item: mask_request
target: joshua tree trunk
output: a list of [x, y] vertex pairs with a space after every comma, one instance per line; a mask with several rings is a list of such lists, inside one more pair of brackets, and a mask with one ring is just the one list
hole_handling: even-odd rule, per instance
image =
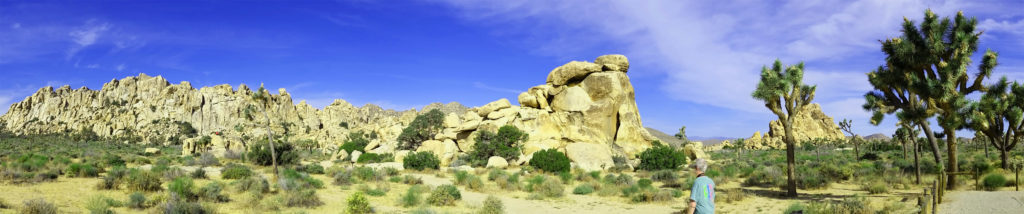
[[927, 138], [932, 147], [932, 150], [933, 156], [935, 160], [936, 165], [937, 165], [941, 166], [942, 161], [936, 138], [935, 137], [928, 124], [927, 121], [922, 121], [919, 123]]
[[783, 120], [784, 127], [786, 134], [784, 140], [786, 141], [787, 163], [787, 177], [788, 175], [787, 184], [787, 195], [791, 197], [797, 197], [797, 189], [795, 177], [795, 141], [791, 122], [787, 120]]
[[900, 140], [901, 144], [901, 148], [903, 156], [903, 159], [906, 160], [907, 158], [906, 141], [904, 140]]
[[913, 150], [915, 170], [915, 180], [918, 185], [921, 183], [921, 171], [919, 161], [919, 157], [920, 145], [918, 144], [916, 139], [912, 142], [914, 147]]
[[985, 150], [985, 157], [987, 158], [991, 157], [989, 155], [989, 149], [987, 145], [981, 144], [982, 148], [983, 146]]
[[1009, 169], [1008, 161], [1007, 156], [1007, 150], [1001, 150], [1000, 156], [1001, 162], [1001, 167], [1004, 169]]
[[265, 116], [265, 119], [267, 123], [265, 127], [266, 127], [268, 139], [268, 142], [270, 146], [271, 155], [272, 159], [272, 163], [275, 177], [275, 183], [278, 175], [278, 169], [276, 159], [275, 145], [273, 141], [272, 135], [270, 127], [271, 121], [269, 120], [269, 116], [267, 112], [266, 107], [264, 107], [263, 112]]
[[852, 143], [853, 141], [855, 154], [854, 160], [859, 160], [860, 157], [859, 152], [859, 141], [857, 137], [857, 135], [853, 135], [851, 139]]
[[948, 155], [947, 162], [948, 173], [947, 186], [946, 184], [948, 190], [955, 190], [957, 183], [956, 178], [956, 174], [958, 171], [956, 143], [957, 138], [956, 137], [955, 129], [946, 129], [947, 155]]

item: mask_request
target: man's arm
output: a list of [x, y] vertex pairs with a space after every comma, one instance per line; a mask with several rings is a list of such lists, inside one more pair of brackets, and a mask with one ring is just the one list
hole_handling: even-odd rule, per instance
[[690, 200], [689, 203], [686, 214], [694, 214], [696, 205], [696, 202], [692, 200]]

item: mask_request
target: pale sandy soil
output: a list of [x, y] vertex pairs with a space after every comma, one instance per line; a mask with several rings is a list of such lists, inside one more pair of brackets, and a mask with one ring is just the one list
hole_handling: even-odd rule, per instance
[[943, 204], [939, 205], [939, 213], [974, 213], [995, 214], [1010, 213], [1017, 214], [1024, 213], [1024, 192], [1020, 191], [1012, 191], [1012, 188], [1008, 189], [1004, 187], [1004, 191], [989, 192], [983, 191], [959, 191], [950, 193], [946, 198]]
[[[602, 197], [595, 195], [574, 195], [570, 193], [577, 184], [565, 185], [565, 197], [556, 199], [534, 200], [527, 200], [528, 193], [521, 191], [503, 191], [493, 182], [485, 181], [484, 191], [476, 192], [460, 187], [464, 200], [451, 207], [427, 207], [437, 213], [471, 213], [477, 210], [488, 195], [495, 195], [502, 200], [507, 213], [555, 213], [559, 214], [580, 213], [680, 213], [685, 207], [684, 202], [690, 193], [684, 190], [684, 197], [676, 198], [668, 202], [633, 204], [623, 197]], [[855, 195], [862, 195], [870, 201], [870, 205], [879, 208], [886, 203], [904, 201], [908, 206], [916, 202], [914, 198], [920, 188], [912, 188], [908, 190], [894, 190], [887, 194], [869, 195], [854, 183], [840, 183], [823, 190], [802, 190], [799, 199], [789, 199], [776, 196], [781, 193], [778, 189], [755, 188], [744, 188], [750, 192], [748, 198], [739, 202], [727, 203], [723, 200], [717, 203], [717, 213], [779, 213], [795, 202], [809, 203], [813, 201], [836, 200]], [[41, 197], [52, 203], [56, 204], [62, 213], [86, 213], [85, 204], [90, 197], [97, 195], [103, 195], [126, 202], [130, 192], [126, 190], [97, 190], [93, 187], [101, 180], [97, 178], [69, 178], [61, 177], [56, 181], [37, 184], [0, 184], [0, 198], [9, 204], [14, 205], [15, 209], [0, 209], [0, 213], [15, 213], [24, 200]], [[269, 212], [292, 213], [304, 212], [309, 213], [342, 213], [346, 206], [345, 200], [356, 191], [356, 185], [341, 187], [330, 184], [330, 179], [322, 175], [313, 175], [324, 182], [326, 187], [316, 192], [325, 205], [309, 209], [299, 208], [285, 208], [281, 210]], [[389, 183], [390, 191], [384, 197], [369, 197], [372, 206], [377, 213], [408, 213], [418, 208], [403, 208], [398, 205], [398, 198], [411, 186], [403, 184]], [[243, 202], [247, 196], [236, 193], [229, 188], [225, 190], [232, 202], [215, 204], [216, 209], [222, 213], [249, 213], [268, 212], [267, 210], [255, 210], [252, 206]], [[437, 173], [420, 173], [407, 171], [402, 173], [421, 177], [426, 185], [434, 186], [451, 183], [454, 176], [448, 173], [439, 178]], [[116, 213], [151, 213], [157, 211], [153, 208], [146, 210], [133, 210], [125, 208], [113, 208]], [[739, 188], [739, 180], [718, 185], [723, 189]], [[201, 186], [212, 181], [206, 179], [196, 180], [196, 186]], [[147, 198], [166, 193], [162, 191], [147, 194]], [[1019, 206], [1022, 197], [1018, 194], [1015, 199]], [[213, 174], [219, 172], [219, 169], [206, 169]], [[256, 169], [261, 172], [270, 172], [266, 168]], [[951, 198], [954, 204], [960, 199]], [[423, 194], [422, 199], [426, 198], [427, 194]]]

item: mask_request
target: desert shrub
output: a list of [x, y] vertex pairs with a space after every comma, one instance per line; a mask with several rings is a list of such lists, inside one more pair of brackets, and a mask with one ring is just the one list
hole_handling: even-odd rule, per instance
[[284, 178], [287, 181], [283, 183], [293, 182], [297, 187], [304, 188], [323, 188], [323, 182], [310, 176], [306, 173], [301, 173], [295, 170], [291, 169], [286, 169], [281, 173]]
[[197, 168], [190, 173], [189, 176], [190, 177], [194, 179], [206, 179], [208, 178], [205, 171], [201, 168]]
[[436, 206], [454, 206], [456, 201], [461, 200], [461, 194], [457, 187], [453, 185], [445, 184], [447, 185], [441, 185], [434, 189], [431, 194], [427, 199], [427, 203]]
[[335, 185], [348, 185], [352, 184], [353, 171], [351, 170], [345, 169], [341, 169], [339, 170], [333, 170], [332, 172], [328, 173], [331, 177], [333, 181], [332, 183]]
[[853, 169], [848, 167], [842, 167], [836, 166], [832, 164], [825, 164], [820, 167], [817, 171], [819, 171], [821, 175], [825, 177], [831, 181], [844, 181], [850, 179], [853, 175]]
[[573, 190], [573, 194], [582, 195], [586, 195], [591, 193], [595, 191], [594, 187], [590, 184], [588, 184], [584, 183], [579, 185]]
[[297, 190], [286, 191], [283, 197], [285, 202], [284, 204], [289, 207], [306, 207], [306, 208], [319, 206], [323, 204], [323, 203], [315, 193], [315, 190], [311, 189], [301, 189]]
[[721, 199], [725, 200], [726, 203], [731, 203], [741, 201], [745, 199], [749, 196], [747, 192], [742, 189], [736, 188], [738, 189], [728, 189], [715, 192], [715, 198], [716, 200]]
[[423, 184], [423, 180], [421, 178], [414, 176], [410, 175], [406, 175], [401, 177], [401, 181], [400, 182], [405, 184], [412, 185]]
[[566, 171], [561, 172], [557, 173], [558, 177], [561, 179], [564, 184], [571, 184], [571, 183], [573, 180], [573, 176], [570, 172]]
[[619, 185], [633, 185], [634, 183], [632, 176], [623, 173], [617, 176], [614, 176], [610, 174], [608, 174], [614, 178], [610, 180], [611, 183]]
[[319, 164], [315, 163], [310, 164], [298, 166], [295, 167], [295, 170], [306, 173], [311, 174], [325, 174], [325, 170], [324, 167]]
[[977, 172], [980, 174], [985, 174], [991, 172], [994, 168], [989, 162], [982, 157], [973, 160], [970, 164], [970, 171]]
[[340, 147], [339, 149], [346, 152], [347, 154], [351, 154], [354, 151], [359, 151], [365, 153], [365, 147], [369, 144], [369, 140], [364, 137], [364, 133], [360, 131], [349, 132], [348, 139]]
[[632, 196], [631, 200], [636, 203], [647, 202], [656, 202], [669, 201], [673, 199], [672, 192], [671, 190], [665, 189], [657, 190], [659, 189], [646, 189], [637, 193]]
[[476, 143], [473, 148], [474, 148], [469, 154], [470, 163], [475, 167], [485, 166], [490, 157], [495, 156], [501, 157], [509, 161], [515, 160], [518, 156], [520, 152], [520, 147], [518, 144], [528, 139], [528, 134], [513, 126], [506, 125], [499, 128], [496, 134], [492, 132], [485, 130], [480, 131], [476, 138], [474, 139]]
[[234, 182], [234, 186], [237, 192], [249, 192], [259, 194], [268, 193], [270, 190], [270, 186], [268, 180], [260, 176], [252, 176], [248, 177], [245, 177]]
[[653, 171], [667, 169], [676, 169], [686, 161], [686, 154], [667, 145], [662, 145], [660, 146], [655, 146], [647, 149], [640, 154], [640, 160], [639, 169]]
[[409, 150], [418, 148], [422, 142], [433, 138], [442, 128], [444, 117], [444, 113], [436, 109], [434, 109], [423, 114], [417, 115], [411, 123], [402, 130], [397, 140], [401, 143], [401, 148]]
[[529, 165], [537, 168], [547, 172], [568, 172], [570, 169], [570, 161], [565, 154], [554, 149], [544, 149], [546, 150], [541, 150], [534, 153], [531, 160], [530, 159]]
[[502, 202], [500, 198], [490, 195], [484, 200], [483, 205], [477, 213], [480, 214], [503, 214], [504, 212], [504, 207]]
[[172, 167], [167, 169], [160, 172], [165, 180], [173, 181], [175, 179], [179, 177], [187, 177], [187, 173], [185, 171], [178, 167]]
[[880, 158], [876, 153], [872, 152], [867, 152], [869, 153], [866, 153], [860, 157], [860, 160], [869, 160], [873, 161], [875, 160], [879, 160]]
[[365, 154], [360, 155], [358, 159], [357, 158], [357, 163], [376, 163], [389, 162], [394, 161], [394, 158], [392, 154], [388, 153], [383, 154], [371, 153], [363, 153]]
[[367, 198], [360, 192], [354, 192], [347, 200], [347, 205], [348, 205], [346, 209], [347, 213], [352, 214], [361, 214], [372, 213], [373, 211], [371, 207]]
[[472, 175], [467, 179], [466, 183], [466, 187], [472, 190], [479, 191], [483, 190], [484, 186], [482, 179], [477, 176]]
[[211, 182], [199, 189], [198, 194], [200, 198], [206, 200], [214, 202], [224, 202], [228, 201], [228, 197], [222, 193], [224, 186], [221, 182]]
[[382, 184], [378, 184], [375, 188], [371, 188], [367, 185], [365, 184], [361, 185], [358, 187], [359, 191], [364, 192], [366, 195], [378, 197], [387, 195], [385, 194], [390, 191], [390, 189], [385, 182], [382, 186]]
[[456, 185], [465, 185], [465, 184], [468, 179], [470, 175], [469, 172], [462, 170], [458, 170], [453, 173], [455, 178], [456, 179], [452, 182]]
[[779, 169], [775, 167], [764, 167], [757, 170], [750, 174], [743, 184], [745, 186], [749, 186], [772, 187], [780, 185], [785, 183], [784, 179], [785, 177], [783, 173]]
[[185, 177], [179, 177], [173, 181], [168, 185], [168, 189], [171, 193], [175, 193], [178, 196], [186, 200], [190, 201], [194, 201], [198, 199], [198, 195], [193, 191], [194, 187], [194, 183], [192, 179]]
[[794, 203], [787, 207], [783, 212], [783, 214], [799, 214], [806, 213], [810, 214], [810, 212], [805, 212], [806, 209], [807, 211], [807, 206], [802, 203], [798, 202], [794, 202]]
[[888, 186], [886, 183], [879, 181], [874, 181], [872, 182], [868, 182], [864, 184], [863, 183], [862, 189], [869, 192], [871, 194], [877, 194], [886, 193], [889, 191]]
[[427, 151], [421, 152], [413, 152], [407, 155], [403, 160], [403, 164], [404, 168], [409, 169], [421, 170], [428, 169], [439, 169], [440, 162], [436, 155], [431, 152]]
[[539, 193], [545, 197], [562, 197], [564, 194], [564, 188], [562, 183], [560, 179], [547, 178], [539, 185], [534, 187], [535, 192]]
[[129, 200], [127, 204], [129, 208], [137, 209], [141, 209], [146, 208], [146, 199], [145, 195], [139, 192], [134, 192], [129, 196]]
[[252, 171], [249, 167], [239, 164], [230, 163], [224, 167], [221, 176], [224, 179], [239, 179], [249, 177], [253, 175]]
[[675, 171], [669, 170], [661, 170], [654, 172], [651, 176], [651, 180], [667, 183], [671, 183], [677, 181], [679, 178], [678, 174], [675, 173]]
[[519, 179], [520, 175], [517, 173], [518, 174], [504, 175], [499, 175], [495, 180], [495, 181], [499, 187], [505, 190], [518, 190], [520, 186], [519, 185]]
[[801, 175], [797, 177], [797, 187], [803, 189], [821, 189], [826, 188], [830, 185], [829, 181], [816, 170], [812, 169], [808, 169], [806, 170], [798, 170], [799, 175]]
[[362, 166], [360, 167], [356, 167], [353, 171], [355, 177], [361, 180], [366, 181], [378, 181], [383, 179], [383, 174], [376, 171], [374, 169], [369, 167]]
[[158, 191], [162, 189], [162, 183], [159, 177], [154, 173], [150, 171], [146, 171], [135, 169], [130, 169], [125, 181], [128, 189], [132, 191]]
[[1007, 180], [1002, 174], [998, 173], [992, 173], [985, 176], [984, 177], [982, 183], [983, 188], [988, 191], [994, 191], [1006, 185]]
[[641, 179], [637, 181], [638, 188], [639, 187], [644, 189], [651, 188], [652, 188], [652, 180], [648, 179]]
[[488, 175], [487, 177], [488, 181], [495, 181], [498, 177], [503, 175], [507, 177], [508, 173], [501, 169], [493, 168], [489, 170]]
[[408, 189], [407, 189], [406, 193], [401, 195], [399, 199], [399, 205], [407, 208], [416, 206], [420, 204], [420, 189], [419, 191], [420, 186], [413, 186]]
[[114, 213], [110, 210], [111, 205], [108, 203], [106, 198], [101, 196], [93, 196], [88, 199], [86, 203], [86, 208], [90, 213], [95, 214], [110, 214]]
[[629, 197], [635, 194], [640, 192], [642, 190], [639, 186], [635, 185], [630, 185], [621, 189], [621, 192], [624, 197]]
[[73, 163], [68, 166], [66, 173], [69, 177], [97, 177], [101, 171], [95, 166], [90, 164], [78, 163]]
[[217, 160], [217, 157], [214, 157], [213, 154], [207, 153], [203, 153], [203, 155], [200, 155], [199, 160], [195, 162], [198, 164], [203, 167], [216, 166], [220, 166], [220, 160]]
[[98, 184], [97, 183], [96, 189], [101, 190], [108, 190], [117, 189], [118, 184], [118, 180], [112, 176], [107, 175], [109, 176], [104, 176]]
[[125, 166], [126, 162], [121, 156], [108, 153], [101, 157], [101, 159], [103, 164], [108, 167], [121, 166]]
[[25, 201], [24, 204], [20, 210], [20, 213], [25, 214], [53, 214], [57, 213], [57, 207], [51, 203], [47, 202], [46, 200], [41, 198], [36, 198], [38, 199], [33, 199]]
[[199, 214], [206, 213], [214, 213], [214, 209], [208, 206], [204, 206], [197, 202], [184, 200], [172, 194], [172, 196], [161, 205], [162, 212], [169, 214], [191, 214], [195, 213]]
[[604, 183], [597, 190], [598, 197], [599, 196], [605, 197], [612, 196], [616, 196], [621, 194], [621, 189], [619, 185]]
[[[298, 164], [300, 158], [298, 152], [294, 150], [294, 146], [292, 144], [280, 142], [275, 142], [274, 147], [275, 145], [274, 152], [277, 157], [277, 165], [291, 165]], [[250, 161], [258, 165], [267, 166], [272, 165], [272, 157], [269, 144], [265, 142], [261, 142], [249, 147], [250, 150], [247, 155]]]

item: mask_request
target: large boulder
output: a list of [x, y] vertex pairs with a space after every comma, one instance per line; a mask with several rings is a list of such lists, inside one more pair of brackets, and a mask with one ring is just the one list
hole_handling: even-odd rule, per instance
[[593, 63], [576, 61], [572, 61], [556, 68], [550, 72], [547, 79], [547, 83], [557, 86], [565, 85], [573, 81], [581, 79], [592, 73], [601, 71], [601, 66]]
[[459, 149], [455, 142], [451, 140], [440, 141], [434, 140], [429, 140], [423, 142], [417, 150], [418, 152], [429, 151], [435, 154], [439, 159], [441, 163], [439, 164], [443, 167], [447, 167], [456, 156], [459, 151]]
[[496, 156], [493, 156], [488, 159], [487, 165], [486, 163], [486, 168], [494, 168], [503, 169], [507, 167], [508, 163], [504, 158]]
[[605, 144], [583, 143], [574, 143], [566, 146], [566, 154], [570, 160], [574, 162], [576, 166], [586, 171], [597, 171], [606, 169], [614, 166], [614, 163], [612, 159], [612, 154], [609, 147]]
[[709, 157], [704, 151], [703, 143], [695, 141], [692, 141], [688, 143], [683, 147], [683, 151], [689, 161], [691, 161], [699, 158], [707, 160]]
[[[804, 107], [794, 118], [793, 127], [795, 141], [797, 145], [805, 141], [816, 139], [841, 140], [846, 138], [843, 134], [832, 118], [825, 114], [817, 103], [813, 103]], [[750, 138], [744, 141], [746, 148], [753, 149], [780, 149], [785, 148], [785, 131], [780, 121], [774, 120], [769, 123], [769, 132], [762, 134], [758, 131]]]
[[497, 100], [480, 107], [477, 110], [478, 115], [482, 117], [486, 117], [492, 112], [511, 107], [511, 103], [507, 99], [503, 98], [498, 100]]

